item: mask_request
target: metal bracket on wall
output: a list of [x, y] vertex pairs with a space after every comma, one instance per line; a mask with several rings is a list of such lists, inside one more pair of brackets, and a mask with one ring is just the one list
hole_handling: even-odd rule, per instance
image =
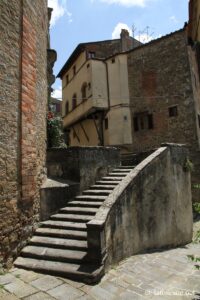
[[72, 128], [74, 133], [76, 138], [77, 138], [77, 139], [80, 144], [80, 140], [73, 126]]
[[80, 126], [83, 131], [88, 142], [89, 142], [89, 137], [86, 132], [81, 122], [80, 121]]

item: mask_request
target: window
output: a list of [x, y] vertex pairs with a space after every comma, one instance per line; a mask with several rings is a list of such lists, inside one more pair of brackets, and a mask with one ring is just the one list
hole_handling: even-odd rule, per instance
[[90, 59], [95, 57], [95, 52], [88, 52], [88, 58]]
[[133, 118], [133, 122], [134, 130], [135, 132], [145, 130], [152, 129], [154, 128], [153, 119], [153, 114], [149, 114], [148, 112], [143, 112], [145, 113], [140, 113], [135, 115]]
[[169, 117], [173, 117], [178, 116], [178, 107], [177, 106], [173, 106], [168, 108], [169, 116]]
[[72, 110], [76, 108], [77, 104], [77, 98], [75, 93], [72, 98]]
[[115, 63], [115, 58], [112, 58], [111, 62], [113, 63], [111, 64]]
[[74, 64], [73, 69], [73, 75], [77, 74], [76, 73], [76, 66]]
[[106, 118], [105, 121], [105, 130], [109, 129], [108, 128], [108, 118]]
[[65, 108], [65, 114], [67, 115], [69, 112], [69, 103], [70, 102], [66, 101]]
[[91, 88], [91, 83], [89, 81], [88, 86], [88, 90], [92, 89]]
[[87, 68], [91, 67], [90, 66], [89, 62], [87, 65]]
[[86, 92], [87, 90], [87, 83], [83, 83], [81, 90], [82, 100], [83, 101], [85, 101], [87, 98]]
[[70, 83], [69, 82], [69, 75], [66, 75], [66, 84]]

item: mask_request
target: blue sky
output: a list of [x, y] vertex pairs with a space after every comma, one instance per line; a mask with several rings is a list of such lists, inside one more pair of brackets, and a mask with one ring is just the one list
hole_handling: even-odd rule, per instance
[[[57, 51], [58, 57], [54, 67], [54, 73], [56, 76], [72, 52], [79, 43], [85, 42], [105, 40], [107, 39], [118, 38], [121, 28], [126, 28], [132, 33], [133, 24], [135, 29], [134, 36], [144, 42], [156, 38], [174, 31], [183, 27], [184, 23], [188, 20], [188, 0], [48, 0], [48, 6], [54, 8], [51, 23], [51, 47]], [[55, 89], [54, 96], [61, 97], [61, 83], [58, 78], [53, 87]]]

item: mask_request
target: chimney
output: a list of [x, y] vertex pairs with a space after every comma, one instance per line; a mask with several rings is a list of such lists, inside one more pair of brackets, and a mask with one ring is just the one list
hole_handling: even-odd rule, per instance
[[121, 40], [121, 51], [124, 52], [129, 50], [133, 48], [133, 38], [129, 36], [129, 31], [125, 29], [122, 29], [121, 32], [120, 36]]

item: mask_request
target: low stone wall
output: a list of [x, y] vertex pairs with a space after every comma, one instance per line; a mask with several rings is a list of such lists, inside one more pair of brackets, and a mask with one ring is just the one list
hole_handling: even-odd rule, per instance
[[192, 239], [192, 213], [191, 190], [190, 172], [185, 168], [185, 164], [188, 154], [187, 149], [180, 145], [171, 145], [167, 147], [161, 147], [143, 161], [116, 187], [106, 200], [96, 215], [94, 219], [87, 223], [88, 235], [88, 242], [91, 259], [97, 260], [101, 262], [105, 261], [106, 268], [131, 255], [142, 252], [149, 249], [168, 247], [172, 247], [189, 243]]
[[80, 191], [87, 189], [90, 185], [94, 184], [96, 180], [107, 174], [110, 170], [120, 164], [120, 160], [119, 149], [112, 147], [70, 147], [66, 149], [52, 149], [48, 150], [47, 155], [47, 161], [48, 177], [53, 178], [61, 178], [70, 180], [76, 182], [80, 184]]

